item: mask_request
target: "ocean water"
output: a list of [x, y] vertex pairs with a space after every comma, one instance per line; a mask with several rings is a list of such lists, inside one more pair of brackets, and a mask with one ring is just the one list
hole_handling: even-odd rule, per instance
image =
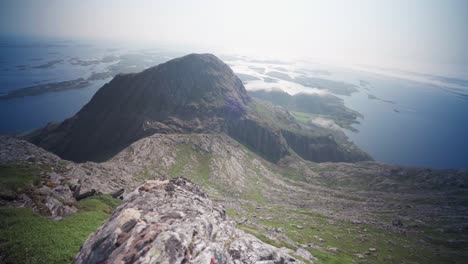
[[[97, 64], [88, 66], [74, 65], [69, 62], [73, 58], [78, 58], [84, 60], [91, 60], [116, 53], [115, 51], [111, 52], [106, 47], [99, 44], [90, 45], [75, 41], [62, 41], [58, 40], [54, 41], [29, 38], [12, 38], [0, 37], [0, 93], [5, 93], [12, 90], [44, 83], [65, 81], [89, 76], [93, 72], [98, 72], [102, 71], [102, 65]], [[48, 62], [57, 62], [49, 67], [45, 66]]]
[[[448, 79], [444, 82], [445, 78], [428, 75], [397, 74], [390, 72], [347, 68], [315, 63], [290, 63], [286, 65], [260, 64], [245, 61], [229, 63], [240, 73], [261, 78], [266, 76], [255, 69], [272, 69], [293, 77], [305, 71], [319, 73], [311, 76], [324, 79], [349, 83], [357, 86], [358, 91], [349, 95], [333, 94], [344, 100], [344, 105], [361, 113], [363, 117], [358, 119], [359, 123], [353, 126], [358, 131], [343, 130], [350, 140], [373, 157], [376, 161], [411, 166], [420, 166], [436, 168], [468, 168], [468, 96], [468, 87], [462, 85], [468, 82], [457, 79]], [[309, 90], [314, 93], [315, 88], [309, 88], [282, 80], [275, 83], [268, 83], [258, 79], [246, 82], [247, 90], [266, 89], [264, 90], [281, 89], [286, 92], [292, 94]]]
[[58, 92], [47, 93], [34, 96], [30, 96], [5, 100], [0, 100], [0, 133], [11, 134], [19, 134], [31, 131], [44, 126], [50, 122], [60, 122], [72, 116], [82, 108], [92, 97], [98, 89], [104, 85], [106, 81], [97, 81], [88, 87], [80, 89]]
[[[81, 78], [87, 78], [93, 72], [101, 72], [103, 65], [98, 64], [86, 66], [74, 65], [69, 61], [73, 58], [78, 58], [84, 60], [90, 60], [111, 54], [105, 47], [94, 45], [89, 45], [74, 41], [52, 40], [47, 40], [19, 37], [0, 37], [0, 95], [16, 89], [42, 84], [66, 81]], [[76, 113], [83, 105], [87, 103], [98, 89], [110, 79], [91, 81], [89, 86], [82, 89], [48, 93], [32, 96], [4, 100], [0, 99], [0, 133], [11, 134], [23, 133], [43, 126], [50, 122], [60, 122]], [[53, 62], [51, 66], [46, 65]]]
[[[349, 138], [377, 160], [397, 164], [413, 166], [427, 166], [435, 168], [468, 168], [468, 100], [448, 92], [441, 87], [409, 80], [392, 78], [374, 74], [354, 73], [355, 77], [368, 81], [371, 85], [370, 91], [363, 90], [348, 97], [343, 97], [346, 106], [359, 112], [364, 116], [360, 121], [360, 125], [355, 125], [359, 132], [345, 131]], [[385, 100], [393, 103], [369, 98], [368, 93]]]
[[[345, 106], [362, 114], [358, 124], [353, 126], [359, 131], [344, 130], [349, 139], [372, 156], [375, 160], [395, 164], [436, 168], [468, 168], [468, 96], [462, 96], [468, 93], [468, 87], [455, 86], [451, 83], [433, 82], [433, 75], [426, 78], [397, 77], [393, 74], [386, 74], [367, 71], [321, 65], [331, 74], [327, 78], [354, 84], [358, 86], [358, 91], [349, 96], [340, 96], [344, 101]], [[366, 81], [366, 85], [362, 85], [362, 81]]]

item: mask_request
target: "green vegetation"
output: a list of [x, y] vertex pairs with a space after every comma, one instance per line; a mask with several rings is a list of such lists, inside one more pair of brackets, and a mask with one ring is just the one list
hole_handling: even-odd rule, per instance
[[6, 254], [7, 258], [6, 261], [10, 263], [70, 263], [89, 234], [97, 229], [120, 202], [120, 200], [110, 197], [110, 195], [101, 195], [87, 198], [78, 202], [79, 211], [59, 221], [55, 221], [33, 213], [31, 209], [27, 208], [0, 208], [0, 251]]
[[278, 123], [278, 118], [275, 113], [274, 106], [268, 102], [261, 101], [257, 100], [253, 100], [252, 102], [247, 105], [247, 112], [252, 115], [258, 118], [258, 121], [268, 124], [269, 126], [276, 127], [283, 125], [282, 123]]
[[277, 106], [281, 106], [289, 110], [299, 123], [310, 124], [310, 117], [321, 117], [332, 120], [341, 127], [347, 129], [356, 130], [351, 126], [359, 121], [356, 119], [362, 115], [359, 113], [346, 107], [343, 103], [343, 100], [335, 96], [325, 96], [310, 94], [298, 94], [293, 96], [281, 91], [266, 91], [260, 90], [258, 91], [250, 91], [249, 94], [255, 98], [269, 102]]
[[[359, 224], [346, 221], [337, 220], [312, 211], [286, 206], [274, 205], [270, 204], [264, 207], [259, 207], [254, 203], [242, 203], [241, 208], [227, 208], [226, 212], [238, 222], [244, 217], [250, 220], [237, 227], [255, 236], [261, 240], [277, 247], [284, 247], [296, 250], [298, 245], [313, 245], [305, 248], [318, 260], [313, 263], [351, 263], [355, 262], [362, 263], [445, 263], [455, 261], [462, 263], [463, 256], [444, 254], [434, 254], [434, 250], [438, 252], [444, 252], [444, 245], [435, 247], [418, 232], [402, 233], [383, 227], [379, 227], [368, 224]], [[286, 235], [290, 240], [285, 240], [282, 235]], [[375, 248], [375, 253], [368, 249]], [[265, 230], [280, 230], [279, 232]]]
[[171, 177], [178, 177], [183, 176], [189, 178], [194, 182], [200, 185], [205, 186], [209, 185], [209, 176], [210, 168], [209, 168], [212, 157], [210, 153], [203, 153], [202, 151], [193, 149], [193, 146], [189, 144], [182, 144], [178, 146], [176, 159], [176, 163], [172, 165], [168, 172]]
[[143, 182], [148, 179], [152, 178], [150, 169], [148, 168], [143, 169], [139, 174], [138, 174], [134, 176], [136, 180], [140, 181], [138, 182]]
[[302, 112], [298, 112], [292, 111], [291, 113], [295, 118], [298, 122], [302, 123], [307, 125], [311, 123], [311, 121], [312, 115], [307, 113]]
[[285, 168], [280, 167], [279, 170], [281, 170], [281, 175], [286, 178], [290, 180], [289, 182], [292, 184], [298, 184], [298, 182], [307, 182], [307, 178], [304, 174], [302, 170], [296, 168], [288, 167], [283, 167]]
[[[391, 211], [380, 210], [371, 213], [378, 214], [378, 223], [355, 223], [330, 216], [329, 211], [324, 212], [319, 210], [333, 210], [334, 206], [326, 207], [322, 204], [328, 201], [318, 199], [315, 207], [311, 198], [305, 194], [303, 204], [313, 209], [299, 208], [301, 201], [293, 200], [289, 193], [270, 192], [269, 186], [274, 188], [278, 186], [272, 177], [264, 172], [258, 162], [253, 162], [257, 156], [254, 152], [248, 150], [243, 160], [236, 160], [241, 156], [234, 152], [230, 152], [222, 157], [216, 157], [193, 144], [179, 144], [176, 150], [175, 161], [168, 169], [158, 173], [166, 173], [172, 177], [184, 176], [203, 187], [211, 198], [225, 203], [227, 214], [238, 222], [238, 227], [265, 242], [278, 247], [286, 247], [295, 251], [299, 246], [307, 249], [317, 260], [313, 263], [452, 263], [463, 262], [463, 254], [456, 251], [468, 245], [463, 241], [448, 242], [452, 235], [435, 229], [445, 224], [424, 223], [405, 221], [405, 225], [420, 225], [402, 230], [388, 227], [394, 218]], [[352, 190], [398, 190], [393, 181], [402, 182], [406, 185], [414, 184], [407, 179], [399, 179], [404, 176], [397, 175], [393, 178], [386, 177], [387, 181], [380, 183], [375, 181], [377, 176], [373, 173], [349, 172], [348, 177], [328, 177], [326, 173], [328, 167], [307, 161], [307, 166], [278, 166], [270, 164], [272, 171], [279, 172], [275, 176], [283, 176], [276, 178], [289, 186], [302, 185], [306, 183], [327, 187], [332, 191], [336, 190], [331, 197], [335, 199], [363, 202], [368, 200]], [[238, 179], [226, 179], [222, 172], [234, 170], [238, 164], [229, 164], [231, 159], [241, 164], [243, 170]], [[440, 197], [433, 197], [434, 201], [411, 201], [411, 203], [421, 204], [436, 203]], [[466, 191], [461, 190], [451, 195], [464, 196]], [[150, 168], [141, 174], [148, 175], [155, 172]], [[308, 169], [315, 174], [314, 177], [307, 176]], [[260, 106], [260, 110], [266, 115], [267, 111]], [[154, 170], [159, 169], [155, 165]], [[369, 249], [375, 247], [375, 251]]]
[[[263, 181], [259, 176], [260, 174], [255, 166], [249, 163], [244, 164], [245, 168], [252, 168], [253, 172], [245, 179], [244, 188], [241, 190], [235, 189], [230, 186], [224, 184], [218, 180], [210, 180], [210, 164], [212, 160], [212, 154], [203, 151], [190, 144], [182, 144], [178, 146], [176, 154], [176, 161], [169, 169], [167, 174], [171, 177], [178, 177], [182, 176], [205, 188], [206, 191], [215, 190], [223, 197], [234, 197], [257, 202], [258, 203], [263, 203], [267, 202], [266, 198], [262, 195], [262, 191], [258, 182]], [[248, 152], [249, 157], [253, 157], [253, 152]]]
[[0, 196], [9, 195], [13, 194], [18, 191], [32, 185], [36, 184], [40, 179], [39, 172], [39, 168], [29, 165], [25, 165], [18, 164], [14, 165], [0, 165]]
[[298, 128], [298, 123], [306, 124], [311, 125], [310, 118], [306, 121], [306, 115], [313, 116], [312, 114], [308, 114], [304, 112], [297, 112], [290, 114], [286, 111], [281, 111], [278, 107], [273, 105], [269, 102], [264, 101], [260, 100], [253, 100], [248, 106], [247, 110], [250, 115], [260, 123], [264, 123], [271, 128], [278, 130], [284, 130], [292, 132], [298, 134], [306, 136], [324, 136], [328, 135], [334, 131], [330, 130], [327, 130], [315, 128], [313, 129], [308, 129]]

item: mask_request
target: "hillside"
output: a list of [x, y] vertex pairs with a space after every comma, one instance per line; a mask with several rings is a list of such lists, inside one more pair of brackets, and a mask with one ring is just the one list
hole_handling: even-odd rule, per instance
[[[224, 207], [229, 217], [236, 221], [238, 228], [257, 237], [267, 243], [283, 249], [306, 262], [322, 263], [359, 261], [365, 263], [400, 263], [406, 261], [421, 263], [462, 263], [468, 253], [462, 249], [467, 245], [466, 222], [462, 216], [467, 214], [466, 188], [468, 172], [455, 170], [433, 170], [402, 167], [371, 162], [351, 163], [316, 163], [305, 161], [299, 157], [284, 158], [278, 165], [269, 162], [225, 134], [157, 134], [137, 141], [106, 162], [100, 163], [87, 162], [78, 164], [58, 159], [48, 160], [49, 156], [54, 156], [26, 142], [3, 138], [2, 146], [9, 142], [8, 148], [2, 147], [2, 166], [24, 164], [34, 167], [44, 163], [69, 182], [79, 183], [82, 194], [94, 188], [97, 193], [113, 194], [123, 188], [124, 204], [139, 198], [129, 194], [147, 180], [169, 178], [182, 176], [199, 185], [210, 198]], [[20, 195], [8, 204], [25, 205], [24, 196]], [[17, 149], [27, 149], [22, 153], [18, 153]], [[10, 217], [2, 217], [6, 222]]]

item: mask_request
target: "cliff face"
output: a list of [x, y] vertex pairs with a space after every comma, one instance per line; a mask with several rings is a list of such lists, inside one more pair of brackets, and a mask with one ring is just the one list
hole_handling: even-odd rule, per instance
[[[292, 132], [287, 133], [289, 140], [285, 139], [277, 122], [264, 122], [268, 117], [257, 108], [259, 103], [249, 97], [242, 83], [228, 66], [211, 54], [191, 54], [156, 66], [136, 74], [119, 75], [99, 90], [88, 104], [83, 107], [76, 115], [59, 124], [52, 124], [30, 135], [28, 139], [33, 143], [46, 149], [65, 159], [81, 162], [88, 161], [106, 161], [133, 142], [156, 133], [170, 134], [177, 133], [225, 133], [253, 149], [270, 161], [276, 162], [288, 154], [291, 146], [303, 158], [314, 161], [355, 161], [369, 158], [353, 152], [340, 152], [341, 143], [330, 140], [318, 142], [308, 140], [307, 145], [317, 143], [321, 145], [302, 151], [297, 144], [303, 143], [293, 137]], [[268, 116], [280, 116], [279, 123], [285, 121], [296, 130], [302, 130], [292, 117], [291, 121], [275, 107], [265, 111]]]
[[263, 261], [270, 263], [302, 263], [272, 246], [264, 243], [254, 237], [235, 228], [234, 223], [227, 218], [226, 213], [222, 207], [208, 199], [206, 194], [197, 186], [182, 178], [177, 178], [170, 180], [149, 180], [126, 197], [123, 204], [115, 210], [109, 219], [95, 232], [88, 238], [72, 263], [257, 263]]
[[280, 132], [274, 130], [251, 119], [240, 119], [238, 120], [234, 120], [228, 123], [227, 128], [228, 134], [235, 139], [246, 144], [256, 150], [260, 154], [272, 162], [276, 162], [289, 153], [289, 152], [282, 136]]
[[307, 160], [319, 162], [354, 162], [372, 159], [369, 155], [351, 145], [349, 146], [350, 150], [344, 146], [339, 144], [330, 136], [319, 136], [313, 137], [285, 130], [281, 131], [287, 143], [298, 155]]

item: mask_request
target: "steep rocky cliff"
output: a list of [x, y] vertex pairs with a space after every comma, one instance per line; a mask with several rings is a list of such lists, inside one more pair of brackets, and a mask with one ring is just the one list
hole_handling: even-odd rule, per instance
[[296, 133], [286, 130], [282, 130], [281, 132], [287, 143], [298, 155], [307, 160], [319, 162], [353, 162], [365, 160], [369, 160], [370, 158], [366, 153], [360, 150], [352, 144], [346, 144], [344, 143], [340, 144], [335, 141], [332, 135], [325, 135], [312, 137], [306, 134]]
[[288, 149], [280, 132], [281, 131], [276, 131], [270, 127], [262, 124], [251, 119], [243, 118], [242, 119], [234, 120], [228, 123], [227, 128], [228, 134], [235, 139], [251, 147], [271, 161], [276, 162], [289, 153]]

